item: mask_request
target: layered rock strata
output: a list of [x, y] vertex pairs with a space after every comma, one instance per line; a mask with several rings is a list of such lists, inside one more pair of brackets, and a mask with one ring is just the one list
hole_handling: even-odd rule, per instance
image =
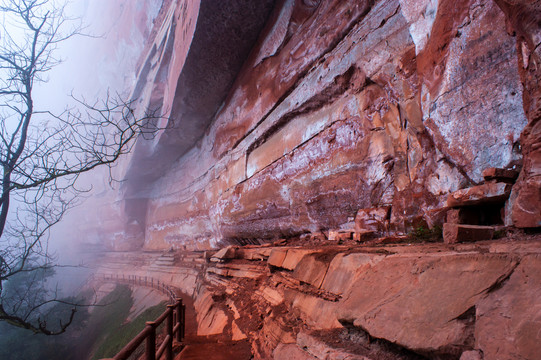
[[[493, 237], [505, 224], [538, 232], [541, 223], [540, 142], [540, 2], [496, 0], [276, 1], [248, 2], [254, 18], [244, 19], [243, 2], [232, 0], [222, 6], [210, 0], [165, 0], [144, 56], [135, 93], [140, 109], [160, 109], [164, 115], [161, 125], [169, 125], [152, 140], [139, 139], [131, 156], [117, 170], [125, 180], [118, 192], [103, 203], [108, 223], [124, 224], [122, 230], [102, 234], [107, 247], [139, 251], [111, 253], [101, 272], [122, 272], [155, 278], [184, 290], [194, 301], [198, 335], [250, 343], [255, 359], [422, 359], [534, 359], [539, 352], [539, 309], [536, 302], [541, 285], [538, 271], [541, 245], [536, 236], [463, 244], [453, 242]], [[443, 222], [449, 244], [358, 246], [360, 242], [382, 243], [405, 241], [410, 230], [437, 229]], [[308, 246], [276, 246], [292, 238], [309, 239]], [[164, 250], [176, 251], [176, 256], [160, 254]]]
[[[118, 273], [134, 270], [130, 263], [138, 259], [137, 275], [157, 277], [193, 297], [197, 320], [197, 334], [201, 336], [219, 336], [222, 341], [250, 341], [253, 356], [258, 359], [424, 359], [465, 359], [475, 355], [482, 359], [535, 359], [541, 350], [539, 334], [541, 310], [536, 304], [541, 283], [540, 240], [531, 238], [507, 239], [471, 244], [390, 245], [381, 247], [350, 247], [333, 245], [309, 248], [296, 246], [262, 246], [232, 247], [218, 253], [176, 252], [174, 264], [163, 265], [163, 256], [156, 253], [137, 254], [133, 253], [111, 254], [100, 272], [107, 273], [114, 269]], [[155, 269], [157, 263], [162, 264], [160, 270]]]
[[[229, 67], [228, 87], [211, 85], [204, 89], [183, 78], [193, 76], [203, 82], [210, 73], [193, 63], [202, 56], [200, 44], [213, 29], [203, 18], [205, 2], [171, 2], [168, 24], [156, 39], [138, 86], [142, 107], [151, 105], [154, 98], [176, 124], [148, 143], [140, 140], [128, 166], [120, 221], [138, 226], [138, 234], [147, 249], [173, 248], [208, 249], [224, 243], [242, 244], [329, 230], [347, 229], [360, 210], [388, 209], [379, 232], [401, 234], [417, 227], [442, 226], [449, 193], [481, 184], [485, 168], [520, 169], [524, 155], [525, 163], [505, 209], [506, 224], [522, 227], [539, 227], [539, 185], [536, 179], [537, 106], [535, 81], [538, 57], [536, 12], [532, 10], [527, 25], [515, 20], [535, 5], [509, 4], [490, 0], [448, 1], [364, 1], [352, 3], [340, 1], [308, 2], [285, 0], [277, 2], [271, 15], [267, 19], [263, 2], [257, 16], [267, 22], [241, 68]], [[193, 139], [176, 146], [175, 136]], [[195, 97], [211, 101], [205, 104], [189, 101]]]

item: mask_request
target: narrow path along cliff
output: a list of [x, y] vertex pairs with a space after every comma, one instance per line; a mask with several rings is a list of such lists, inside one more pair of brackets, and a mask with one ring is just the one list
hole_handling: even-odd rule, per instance
[[314, 246], [307, 240], [273, 246], [255, 246], [229, 247], [217, 252], [173, 252], [175, 261], [167, 266], [155, 266], [163, 255], [156, 253], [109, 253], [98, 272], [107, 273], [112, 269], [133, 271], [132, 262], [137, 258], [141, 262], [135, 274], [158, 278], [180, 288], [195, 299], [187, 308], [188, 319], [186, 345], [179, 359], [249, 359], [253, 356], [264, 359], [318, 359], [348, 356], [352, 359], [394, 359], [459, 358], [463, 353], [480, 349], [488, 356], [519, 351], [526, 354], [536, 351], [537, 346], [527, 328], [536, 324], [536, 307], [521, 307], [535, 300], [541, 290], [541, 241], [540, 237], [521, 234], [496, 240], [466, 244], [416, 243], [400, 243], [372, 246], [332, 243]]

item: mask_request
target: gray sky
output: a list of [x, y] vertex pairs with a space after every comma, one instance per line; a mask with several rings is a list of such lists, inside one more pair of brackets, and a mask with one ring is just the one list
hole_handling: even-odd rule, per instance
[[[69, 96], [72, 91], [77, 96], [83, 96], [90, 104], [95, 99], [102, 98], [108, 89], [113, 93], [118, 92], [128, 96], [135, 82], [136, 76], [136, 65], [145, 44], [145, 38], [152, 27], [152, 20], [156, 16], [161, 4], [161, 0], [72, 0], [66, 10], [70, 17], [81, 18], [86, 27], [85, 32], [95, 37], [78, 36], [61, 43], [56, 55], [64, 61], [47, 74], [48, 81], [35, 87], [34, 98], [37, 109], [60, 113], [73, 103]], [[58, 255], [58, 261], [63, 264], [76, 264], [85, 260], [79, 253], [78, 231], [81, 220], [92, 218], [92, 213], [97, 211], [91, 198], [66, 216], [64, 221], [52, 231], [49, 248]], [[80, 179], [85, 186], [92, 184], [93, 188], [99, 190], [109, 185], [103, 171], [96, 171]], [[81, 278], [74, 275], [80, 271], [61, 270], [68, 276], [59, 279], [66, 287], [77, 286]], [[82, 217], [81, 214], [91, 215]]]

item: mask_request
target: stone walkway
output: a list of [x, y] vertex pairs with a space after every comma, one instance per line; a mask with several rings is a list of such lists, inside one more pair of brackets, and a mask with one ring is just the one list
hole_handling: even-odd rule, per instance
[[250, 345], [247, 340], [241, 341], [224, 341], [223, 336], [197, 336], [197, 325], [193, 300], [189, 297], [183, 295], [183, 300], [186, 306], [186, 324], [185, 347], [175, 360], [233, 360], [247, 360], [251, 359], [251, 350]]
[[250, 349], [250, 345], [247, 341], [231, 342], [232, 341], [222, 343], [214, 339], [198, 337], [197, 339], [189, 339], [190, 344], [186, 346], [176, 359], [177, 360], [233, 360], [248, 360], [252, 358]]

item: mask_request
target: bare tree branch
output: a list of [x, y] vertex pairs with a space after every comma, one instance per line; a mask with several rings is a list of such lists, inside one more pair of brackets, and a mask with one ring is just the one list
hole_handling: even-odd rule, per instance
[[[74, 186], [80, 175], [101, 166], [111, 167], [123, 155], [131, 151], [137, 137], [151, 137], [156, 135], [158, 114], [150, 113], [136, 116], [134, 100], [127, 100], [118, 95], [107, 94], [104, 99], [89, 102], [82, 97], [72, 96], [78, 106], [56, 115], [46, 110], [38, 111], [34, 108], [33, 90], [35, 83], [44, 81], [46, 73], [60, 62], [54, 55], [58, 44], [81, 33], [82, 25], [65, 16], [63, 7], [55, 7], [47, 0], [0, 0], [0, 11], [5, 21], [0, 26], [0, 281], [0, 319], [16, 326], [49, 335], [64, 332], [71, 323], [79, 303], [68, 304], [46, 290], [43, 275], [55, 267], [54, 258], [48, 251], [49, 231], [76, 202], [83, 191]], [[74, 306], [70, 316], [51, 328], [40, 312], [53, 302]], [[27, 288], [14, 291], [21, 276], [25, 276]], [[10, 26], [16, 27], [20, 35], [10, 34]]]

